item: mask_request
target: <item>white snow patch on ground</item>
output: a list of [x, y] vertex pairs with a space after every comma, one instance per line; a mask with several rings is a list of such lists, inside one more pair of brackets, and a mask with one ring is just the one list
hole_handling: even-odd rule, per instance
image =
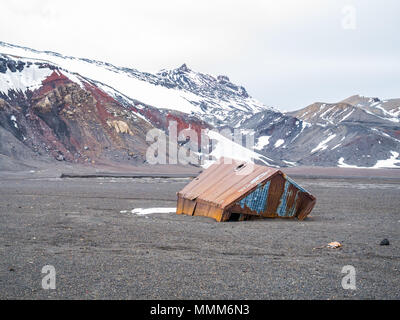
[[333, 147], [331, 150], [333, 150], [337, 148], [342, 145], [342, 141], [346, 138], [345, 136], [341, 138], [343, 139], [340, 140], [340, 143]]
[[[216, 144], [213, 143], [213, 149], [210, 155], [217, 160], [221, 158], [221, 157], [225, 157], [241, 161], [251, 162], [255, 159], [259, 160], [266, 164], [266, 165], [270, 165], [265, 159], [273, 161], [272, 160], [245, 147], [241, 145], [236, 143], [230, 139], [217, 132], [218, 131], [208, 130], [207, 134], [209, 138], [215, 140]], [[206, 168], [215, 162], [215, 160], [206, 160], [202, 166]]]
[[302, 121], [302, 126], [301, 131], [290, 141], [292, 142], [298, 138], [304, 130], [305, 129], [312, 126], [311, 124], [303, 120]]
[[159, 213], [174, 213], [176, 212], [176, 208], [175, 207], [169, 208], [165, 208], [157, 207], [155, 208], [136, 208], [131, 211], [131, 213], [139, 215], [145, 215]]
[[347, 119], [354, 111], [354, 109], [350, 111], [347, 115], [342, 118], [339, 122], [341, 122]]
[[400, 120], [397, 118], [395, 117], [398, 116], [394, 113], [388, 111], [381, 106], [381, 104], [379, 104], [375, 106], [377, 108], [382, 111], [383, 114], [390, 117], [387, 119], [393, 122], [400, 122]]
[[398, 164], [400, 165], [400, 159], [398, 159], [399, 155], [399, 153], [394, 151], [391, 151], [392, 156], [388, 159], [384, 160], [378, 160], [376, 164], [375, 164], [373, 168], [399, 168]]
[[[400, 115], [400, 107], [398, 107], [393, 109], [389, 112], [392, 114], [394, 115], [392, 116], [399, 117]], [[396, 110], [398, 111], [395, 111]]]
[[29, 68], [25, 67], [22, 72], [17, 71], [12, 73], [8, 68], [6, 73], [1, 75], [0, 82], [0, 92], [7, 94], [9, 90], [21, 91], [24, 92], [28, 89], [32, 91], [38, 88], [42, 85], [42, 81], [52, 74], [52, 70], [45, 68], [40, 68], [35, 65], [31, 65]]
[[77, 84], [82, 88], [84, 88], [84, 84], [83, 83], [84, 79], [78, 75], [73, 74], [64, 70], [60, 70], [60, 72], [57, 71], [58, 74], [62, 74], [68, 78], [73, 82]]
[[335, 106], [332, 107], [323, 112], [320, 116], [320, 118], [326, 121], [331, 122], [331, 121], [324, 117], [325, 115], [335, 108]]
[[313, 153], [319, 150], [325, 150], [327, 147], [327, 143], [336, 137], [336, 134], [332, 134], [334, 135], [331, 135], [326, 139], [319, 143], [317, 147], [315, 147], [312, 151], [311, 149], [311, 153]]
[[15, 116], [13, 115], [11, 115], [10, 119], [13, 123], [14, 127], [18, 129], [17, 121]]
[[363, 111], [369, 114], [379, 118], [383, 120], [387, 120], [393, 122], [399, 123], [400, 121], [400, 119], [397, 118], [385, 117], [380, 116], [372, 112], [367, 110], [368, 109], [363, 109]]
[[301, 118], [301, 119], [311, 111], [306, 111], [306, 112], [302, 114], [299, 118]]
[[342, 156], [338, 161], [338, 167], [345, 168], [369, 168], [367, 167], [360, 167], [353, 165], [351, 165], [344, 163], [344, 159]]
[[286, 161], [287, 160], [282, 160], [283, 162], [287, 164], [292, 166], [296, 166], [297, 165], [296, 162]]
[[284, 144], [285, 140], [282, 139], [278, 139], [274, 145], [275, 148], [277, 148]]
[[259, 150], [263, 149], [263, 148], [269, 144], [269, 138], [270, 140], [271, 136], [260, 136], [258, 139], [258, 141], [254, 148], [254, 149]]
[[370, 169], [391, 168], [400, 168], [400, 159], [398, 159], [399, 155], [399, 153], [394, 151], [391, 151], [392, 156], [388, 159], [384, 160], [378, 160], [376, 164], [372, 167], [363, 167], [359, 166], [351, 165], [344, 163], [344, 159], [342, 156], [338, 161], [338, 167], [347, 168], [355, 168]]
[[341, 146], [342, 143], [340, 143], [338, 144], [331, 149], [332, 150], [334, 150], [340, 146]]

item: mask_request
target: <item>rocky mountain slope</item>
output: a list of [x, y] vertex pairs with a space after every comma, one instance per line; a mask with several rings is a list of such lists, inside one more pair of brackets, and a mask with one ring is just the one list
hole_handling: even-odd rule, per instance
[[380, 125], [399, 125], [400, 121], [400, 99], [393, 99], [382, 101], [378, 98], [369, 98], [356, 95], [339, 102], [331, 104], [318, 102], [311, 105], [303, 109], [290, 113], [292, 115], [308, 122], [322, 126], [333, 125], [337, 125], [341, 123], [366, 123]]
[[33, 151], [35, 158], [53, 158], [60, 161], [95, 163], [98, 159], [121, 160], [143, 161], [143, 155], [148, 145], [145, 139], [145, 133], [153, 127], [134, 111], [124, 108], [115, 100], [90, 83], [75, 76], [71, 76], [74, 81], [53, 66], [47, 64], [27, 61], [19, 61], [24, 64], [20, 69], [14, 72], [9, 67], [13, 60], [7, 60], [8, 68], [3, 74], [7, 77], [9, 85], [22, 85], [25, 79], [20, 78], [26, 68], [28, 73], [37, 81], [44, 77], [40, 84], [33, 81], [29, 82], [30, 86], [23, 91], [19, 88], [8, 89], [8, 93], [0, 92], [0, 127], [3, 133], [7, 132], [12, 134], [17, 141], [7, 143], [3, 139], [0, 148], [0, 153], [18, 159], [24, 159], [26, 146]]
[[[384, 100], [355, 96], [334, 104], [316, 103], [298, 111], [285, 114], [262, 104], [248, 94], [245, 88], [230, 81], [227, 76], [212, 76], [189, 69], [185, 64], [178, 68], [152, 74], [97, 61], [64, 56], [51, 52], [43, 52], [0, 42], [0, 162], [38, 158], [42, 161], [66, 161], [70, 163], [91, 163], [124, 162], [136, 165], [145, 164], [145, 154], [150, 142], [146, 140], [146, 133], [153, 128], [158, 128], [166, 132], [171, 120], [178, 123], [178, 132], [186, 128], [194, 129], [200, 138], [202, 129], [208, 130], [208, 137], [214, 142], [213, 157], [230, 156], [245, 160], [252, 158], [267, 165], [290, 166], [303, 165], [377, 167], [400, 167], [400, 99]], [[210, 130], [223, 128], [242, 129], [244, 133], [255, 134], [255, 153], [237, 145], [219, 133]]]
[[71, 74], [75, 73], [94, 82], [98, 87], [125, 105], [143, 104], [161, 109], [173, 110], [196, 116], [213, 125], [218, 125], [227, 121], [236, 122], [257, 112], [267, 109], [265, 105], [248, 95], [244, 87], [232, 83], [227, 76], [213, 76], [192, 71], [184, 64], [179, 68], [171, 70], [162, 70], [156, 74], [152, 74], [129, 68], [118, 67], [108, 63], [91, 60], [65, 56], [52, 52], [44, 52], [0, 42], [0, 53], [6, 54], [10, 56], [23, 57], [48, 62], [60, 69], [67, 71]]
[[[73, 162], [119, 161], [129, 161], [133, 164], [144, 163], [146, 151], [149, 145], [145, 140], [147, 132], [154, 127], [167, 132], [170, 121], [176, 121], [178, 132], [186, 128], [194, 129], [200, 140], [201, 130], [212, 128], [228, 121], [234, 125], [261, 110], [272, 109], [268, 108], [249, 96], [244, 88], [234, 84], [225, 76], [214, 77], [192, 71], [185, 65], [173, 70], [163, 70], [154, 75], [127, 68], [119, 68], [107, 63], [63, 56], [52, 52], [41, 52], [0, 42], [0, 98], [3, 106], [0, 121], [2, 129], [12, 133], [24, 146], [15, 147], [15, 143], [1, 143], [0, 153], [16, 158], [20, 154], [12, 150], [30, 148], [38, 155]], [[256, 158], [261, 156], [245, 150], [244, 159], [248, 160], [253, 154]], [[231, 145], [234, 144], [218, 134], [215, 138]], [[76, 101], [70, 97], [86, 96], [86, 100]]]
[[395, 99], [382, 101], [377, 98], [369, 98], [357, 96], [353, 96], [340, 102], [331, 104], [325, 103], [315, 103], [301, 110], [284, 114], [268, 111], [256, 114], [242, 124], [242, 128], [255, 129], [256, 133], [256, 149], [267, 156], [282, 159], [287, 165], [307, 165], [353, 167], [400, 167], [400, 99]]

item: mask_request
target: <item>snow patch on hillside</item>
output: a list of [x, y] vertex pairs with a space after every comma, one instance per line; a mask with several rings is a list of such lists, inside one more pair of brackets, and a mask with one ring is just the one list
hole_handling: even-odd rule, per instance
[[346, 164], [343, 157], [341, 157], [340, 159], [339, 157], [338, 163], [338, 167], [345, 168], [369, 168], [367, 167], [361, 167], [353, 165]]
[[[213, 144], [213, 151], [209, 154], [217, 160], [223, 157], [225, 157], [241, 161], [252, 162], [257, 159], [267, 165], [271, 165], [268, 160], [272, 162], [272, 160], [245, 147], [232, 141], [232, 140], [213, 130], [208, 130], [207, 134], [209, 138], [215, 140], [215, 144]], [[205, 160], [203, 167], [207, 168], [216, 161], [214, 160]]]
[[311, 149], [311, 153], [313, 153], [320, 150], [324, 150], [328, 148], [327, 143], [329, 142], [336, 137], [336, 134], [332, 134], [334, 135], [331, 135], [326, 139], [319, 143], [317, 147], [315, 147], [312, 151]]
[[352, 110], [339, 121], [340, 122], [342, 122], [346, 120], [354, 111], [354, 109]]
[[376, 164], [375, 164], [373, 168], [400, 168], [400, 159], [398, 159], [399, 155], [399, 153], [394, 151], [391, 151], [391, 157], [385, 160], [378, 160]]
[[284, 144], [285, 140], [281, 139], [279, 139], [275, 142], [274, 147], [277, 148]]
[[23, 93], [28, 89], [32, 91], [39, 88], [42, 84], [42, 81], [46, 79], [53, 71], [47, 68], [40, 68], [36, 65], [32, 65], [28, 67], [26, 66], [21, 72], [19, 71], [11, 72], [8, 68], [5, 74], [1, 74], [0, 81], [0, 92], [7, 94], [9, 90], [21, 91]]
[[262, 150], [263, 148], [269, 144], [269, 138], [270, 140], [271, 136], [260, 136], [258, 139], [258, 141], [254, 148], [254, 149], [258, 150]]
[[399, 153], [394, 151], [391, 151], [391, 157], [385, 160], [378, 160], [376, 164], [372, 167], [363, 167], [359, 166], [351, 165], [344, 163], [344, 159], [342, 156], [338, 161], [338, 167], [347, 168], [353, 168], [372, 169], [393, 168], [400, 168], [400, 164]]

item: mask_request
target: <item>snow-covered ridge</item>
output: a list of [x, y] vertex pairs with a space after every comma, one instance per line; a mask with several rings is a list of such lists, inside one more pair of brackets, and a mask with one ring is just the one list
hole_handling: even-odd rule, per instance
[[[226, 76], [215, 77], [190, 70], [186, 65], [172, 70], [163, 70], [156, 74], [141, 72], [135, 69], [118, 67], [108, 63], [86, 59], [71, 57], [48, 51], [40, 51], [0, 42], [0, 53], [7, 55], [16, 60], [33, 59], [40, 62], [49, 63], [71, 74], [76, 74], [104, 85], [104, 89], [108, 89], [108, 93], [119, 99], [122, 95], [126, 100], [138, 101], [158, 108], [174, 110], [189, 114], [199, 115], [212, 124], [222, 124], [226, 121], [230, 122], [234, 119], [266, 109], [270, 109], [255, 99], [249, 96], [244, 87], [233, 84]], [[45, 74], [34, 73], [30, 76], [20, 76], [25, 79], [19, 82], [26, 87], [36, 85]], [[0, 91], [6, 91], [9, 87], [2, 81]], [[13, 76], [18, 76], [18, 69]], [[32, 80], [32, 84], [28, 81]]]
[[305, 108], [295, 112], [287, 113], [294, 115], [300, 119], [305, 120], [323, 127], [331, 125], [337, 125], [346, 122], [377, 122], [382, 123], [387, 122], [396, 123], [400, 123], [400, 99], [395, 99], [381, 100], [378, 98], [370, 98], [359, 96], [353, 96], [337, 103], [315, 103]]
[[[255, 160], [260, 163], [273, 166], [317, 165], [367, 167], [400, 167], [398, 156], [400, 149], [400, 99], [392, 99], [384, 100], [354, 96], [337, 103], [316, 103], [299, 111], [284, 113], [265, 106], [250, 96], [244, 87], [235, 84], [226, 76], [215, 76], [194, 71], [184, 64], [178, 68], [170, 70], [162, 70], [155, 74], [141, 72], [135, 69], [118, 67], [108, 63], [64, 56], [51, 52], [43, 52], [7, 44], [0, 42], [0, 98], [12, 101], [10, 90], [24, 92], [40, 88], [44, 80], [55, 72], [55, 78], [65, 76], [85, 89], [84, 82], [89, 82], [121, 103], [119, 107], [125, 112], [125, 107], [134, 105], [137, 112], [135, 118], [144, 120], [151, 126], [157, 126], [165, 115], [178, 117], [182, 123], [190, 126], [194, 118], [210, 124], [208, 134], [215, 147], [211, 155], [216, 158], [227, 156], [245, 161]], [[253, 131], [255, 144], [254, 151], [237, 144], [217, 131], [225, 127], [243, 129], [242, 135]], [[10, 113], [2, 119], [10, 130], [23, 128], [24, 124], [18, 114]], [[185, 114], [178, 114], [168, 110], [176, 110]], [[165, 110], [160, 111], [148, 106]]]
[[[53, 68], [47, 63], [39, 62], [35, 59], [23, 58], [19, 58], [17, 63], [7, 55], [0, 54], [0, 93], [7, 95], [10, 90], [13, 90], [25, 94], [27, 90], [33, 91], [41, 87], [45, 79], [52, 75], [54, 71], [59, 77], [61, 74], [58, 70]], [[74, 82], [83, 87], [83, 82], [85, 79], [76, 74], [72, 74], [66, 70], [62, 70], [62, 74]]]
[[0, 92], [7, 94], [9, 90], [20, 91], [24, 93], [27, 89], [32, 91], [38, 88], [42, 85], [42, 81], [52, 74], [52, 70], [45, 68], [41, 68], [37, 65], [33, 64], [27, 64], [24, 73], [18, 70], [14, 72], [7, 68], [7, 70], [1, 75], [0, 82]]

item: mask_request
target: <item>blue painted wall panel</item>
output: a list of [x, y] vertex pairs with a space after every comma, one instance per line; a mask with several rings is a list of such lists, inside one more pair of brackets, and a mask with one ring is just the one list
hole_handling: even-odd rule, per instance
[[268, 197], [268, 193], [270, 184], [269, 180], [264, 186], [260, 185], [251, 193], [240, 201], [240, 205], [243, 209], [246, 206], [252, 210], [258, 212], [256, 213], [260, 214], [266, 210], [266, 204]]
[[[291, 217], [295, 215], [297, 210], [296, 204], [299, 196], [299, 192], [303, 192], [307, 193], [307, 191], [288, 177], [285, 182], [284, 188], [277, 211], [278, 216], [283, 217]], [[264, 186], [260, 185], [251, 193], [244, 198], [239, 202], [240, 206], [244, 209], [246, 205], [246, 207], [260, 214], [266, 211], [267, 201], [268, 197], [268, 193], [271, 181], [268, 181]], [[292, 196], [291, 191], [289, 193], [289, 188], [292, 184], [297, 190], [296, 191], [295, 200], [291, 208], [287, 208], [287, 199]]]

